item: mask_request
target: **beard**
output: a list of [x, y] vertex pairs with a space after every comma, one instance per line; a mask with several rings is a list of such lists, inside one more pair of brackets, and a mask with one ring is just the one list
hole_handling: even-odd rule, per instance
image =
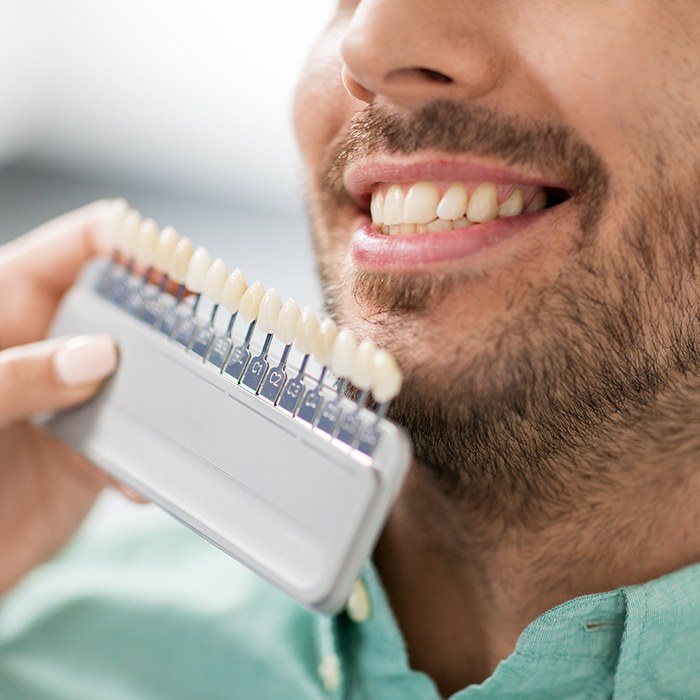
[[[672, 462], [675, 448], [700, 450], [681, 438], [689, 403], [697, 406], [700, 363], [700, 197], [700, 168], [677, 172], [673, 178], [640, 163], [638, 185], [626, 200], [612, 203], [610, 177], [598, 156], [571, 132], [558, 126], [524, 124], [481, 108], [438, 101], [406, 117], [371, 105], [356, 116], [344, 140], [333, 146], [326, 163], [311, 182], [310, 199], [315, 245], [328, 308], [342, 325], [360, 325], [396, 355], [405, 374], [404, 389], [390, 407], [389, 417], [406, 428], [413, 442], [415, 456], [448, 494], [478, 503], [481, 510], [530, 525], [551, 520], [617, 477], [611, 464], [630, 465], [637, 460]], [[468, 296], [477, 277], [482, 284], [489, 273], [464, 269], [446, 273], [382, 274], [357, 270], [346, 262], [347, 235], [333, 213], [348, 198], [342, 187], [342, 173], [351, 161], [376, 152], [410, 154], [428, 148], [447, 152], [497, 156], [512, 165], [533, 165], [572, 184], [579, 226], [557, 273], [545, 286], [537, 287], [515, 278], [504, 306], [516, 311], [491, 320], [487, 328], [473, 329], [454, 318], [448, 339], [443, 326], [432, 322]], [[604, 243], [603, 222], [609, 229]]]

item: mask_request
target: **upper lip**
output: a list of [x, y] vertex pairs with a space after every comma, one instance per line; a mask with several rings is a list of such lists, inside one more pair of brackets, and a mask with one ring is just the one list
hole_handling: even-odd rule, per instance
[[362, 160], [348, 165], [343, 177], [344, 188], [361, 208], [368, 208], [372, 187], [379, 182], [397, 183], [414, 182], [424, 180], [450, 180], [507, 184], [532, 185], [571, 191], [567, 183], [553, 181], [541, 176], [525, 173], [496, 163], [473, 159], [458, 159], [441, 156], [427, 157], [423, 155], [420, 159], [409, 157], [398, 159], [385, 156]]

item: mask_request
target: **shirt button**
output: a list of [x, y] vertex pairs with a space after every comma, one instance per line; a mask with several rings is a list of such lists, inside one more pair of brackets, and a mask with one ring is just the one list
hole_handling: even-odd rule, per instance
[[351, 620], [357, 623], [365, 622], [369, 618], [371, 610], [371, 604], [369, 594], [365, 585], [361, 580], [357, 580], [355, 583], [346, 605], [346, 611]]
[[318, 668], [318, 672], [326, 691], [331, 692], [335, 691], [339, 687], [340, 681], [340, 663], [337, 655], [331, 652], [324, 656]]

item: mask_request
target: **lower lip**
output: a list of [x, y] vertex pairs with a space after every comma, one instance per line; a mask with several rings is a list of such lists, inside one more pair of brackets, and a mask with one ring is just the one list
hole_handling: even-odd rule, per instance
[[430, 265], [468, 258], [497, 246], [521, 232], [550, 211], [546, 209], [540, 211], [509, 218], [499, 219], [486, 223], [463, 228], [423, 234], [405, 235], [389, 235], [379, 232], [366, 216], [351, 238], [351, 255], [355, 264], [364, 269], [373, 270], [391, 270], [402, 271], [419, 270]]

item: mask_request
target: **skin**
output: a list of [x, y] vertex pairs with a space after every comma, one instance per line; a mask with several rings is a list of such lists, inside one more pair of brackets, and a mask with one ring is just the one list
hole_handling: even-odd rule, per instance
[[[700, 168], [699, 120], [700, 10], [692, 1], [560, 2], [366, 0], [341, 3], [311, 56], [296, 93], [295, 126], [306, 169], [315, 247], [329, 307], [339, 323], [395, 352], [406, 376], [405, 388], [390, 414], [412, 434], [417, 459], [374, 556], [409, 648], [412, 666], [430, 674], [445, 695], [485, 679], [512, 650], [526, 625], [545, 610], [575, 596], [645, 581], [700, 560], [699, 332]], [[572, 199], [509, 241], [474, 257], [398, 273], [366, 273], [348, 253], [359, 210], [341, 186], [345, 167], [378, 153], [413, 162], [451, 155], [493, 165], [507, 165], [571, 189]], [[475, 133], [449, 139], [448, 130], [456, 123], [476, 124]], [[562, 157], [551, 148], [553, 132], [568, 146]]]
[[[53, 359], [67, 339], [43, 340], [61, 297], [75, 279], [83, 264], [100, 249], [98, 222], [109, 210], [110, 202], [97, 202], [51, 221], [0, 248], [0, 296], [7, 302], [0, 306], [0, 482], [0, 547], [4, 554], [0, 574], [0, 595], [6, 591], [29, 571], [52, 555], [75, 532], [103, 488], [114, 483], [81, 456], [31, 424], [28, 419], [35, 414], [75, 405], [91, 398], [101, 385], [101, 381], [69, 386], [62, 382], [54, 367]], [[127, 489], [119, 487], [127, 495], [137, 497]]]

